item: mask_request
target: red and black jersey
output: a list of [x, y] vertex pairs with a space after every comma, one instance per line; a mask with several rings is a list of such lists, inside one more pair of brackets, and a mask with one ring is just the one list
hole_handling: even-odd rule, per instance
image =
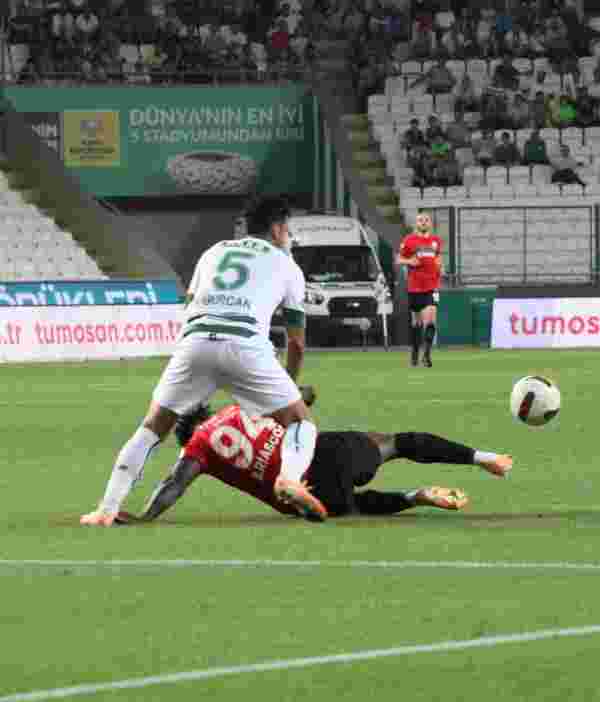
[[408, 268], [407, 288], [409, 293], [415, 293], [430, 292], [438, 289], [441, 281], [441, 272], [439, 261], [442, 249], [442, 241], [437, 235], [414, 232], [404, 238], [400, 246], [400, 256], [407, 258], [415, 256], [420, 260], [418, 266]]
[[197, 428], [182, 452], [184, 456], [195, 459], [202, 467], [202, 473], [210, 475], [235, 488], [253, 496], [282, 513], [295, 514], [293, 509], [281, 503], [275, 496], [273, 490], [274, 483], [281, 470], [281, 443], [286, 430], [272, 418], [248, 417], [238, 405], [225, 407]]

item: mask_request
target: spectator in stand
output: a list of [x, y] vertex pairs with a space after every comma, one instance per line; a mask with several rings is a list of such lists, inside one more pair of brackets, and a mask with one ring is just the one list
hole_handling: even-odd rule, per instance
[[567, 128], [571, 126], [575, 126], [577, 119], [577, 107], [575, 99], [566, 94], [561, 94], [558, 99], [558, 103], [557, 126], [561, 129]]
[[348, 40], [352, 41], [363, 34], [366, 29], [367, 23], [367, 16], [358, 5], [353, 5], [346, 15], [343, 22], [342, 29], [343, 33]]
[[453, 147], [456, 148], [464, 147], [470, 145], [471, 141], [471, 132], [465, 123], [463, 113], [459, 111], [456, 114], [455, 119], [446, 129], [446, 137]]
[[433, 138], [430, 142], [431, 157], [435, 159], [444, 158], [449, 154], [450, 146], [443, 132], [438, 132]]
[[508, 111], [508, 115], [510, 126], [511, 128], [516, 130], [529, 127], [532, 120], [531, 109], [529, 103], [524, 95], [520, 93], [517, 93], [511, 106]]
[[429, 59], [437, 51], [437, 42], [433, 26], [433, 16], [430, 10], [424, 9], [415, 9], [413, 26], [411, 34], [412, 35], [411, 46], [411, 55], [415, 58]]
[[442, 56], [448, 59], [462, 58], [465, 54], [465, 37], [459, 30], [456, 23], [442, 34], [439, 43], [438, 55]]
[[581, 179], [577, 173], [577, 169], [580, 165], [570, 154], [570, 148], [565, 144], [560, 145], [560, 155], [554, 158], [550, 155], [550, 164], [553, 168], [552, 183], [563, 184], [574, 184], [587, 185]]
[[479, 102], [473, 81], [470, 75], [466, 71], [453, 91], [455, 98], [454, 108], [456, 113], [461, 113], [477, 111], [479, 107]]
[[412, 183], [413, 187], [423, 188], [428, 187], [433, 185], [433, 170], [435, 166], [434, 160], [431, 155], [430, 148], [425, 144], [414, 146], [409, 152], [407, 160], [408, 165], [413, 169], [413, 179]]
[[492, 8], [485, 8], [480, 10], [480, 15], [476, 27], [476, 41], [478, 48], [479, 55], [485, 58], [488, 58], [497, 55], [497, 43], [495, 31], [495, 10]]
[[535, 24], [529, 38], [529, 54], [534, 58], [544, 56], [548, 50], [546, 44], [546, 34], [544, 26], [541, 22]]
[[289, 49], [290, 36], [288, 31], [286, 22], [284, 20], [280, 20], [276, 26], [269, 33], [269, 55], [274, 60], [278, 60], [280, 53]]
[[265, 45], [259, 42], [252, 42], [249, 51], [249, 60], [250, 68], [256, 70], [257, 80], [263, 80], [266, 78], [268, 70], [268, 54]]
[[502, 62], [496, 66], [492, 79], [492, 85], [498, 88], [505, 90], [516, 91], [519, 85], [519, 73], [513, 65], [511, 56], [508, 54], [504, 54]]
[[453, 151], [449, 150], [446, 154], [436, 159], [433, 165], [431, 175], [432, 185], [443, 188], [457, 186], [462, 184], [462, 176], [460, 167]]
[[537, 90], [531, 105], [531, 114], [533, 127], [537, 129], [543, 129], [546, 125], [546, 100], [543, 91]]
[[539, 129], [535, 128], [528, 139], [524, 142], [523, 157], [523, 163], [526, 165], [547, 164], [548, 160], [546, 144], [540, 135]]
[[357, 96], [363, 112], [367, 112], [368, 96], [380, 89], [383, 90], [383, 82], [385, 78], [385, 66], [381, 63], [376, 55], [370, 54], [367, 58], [367, 63], [360, 68], [357, 79]]
[[567, 35], [567, 29], [565, 24], [561, 18], [558, 9], [554, 9], [545, 24], [545, 45], [548, 52], [548, 56], [551, 63], [559, 65], [563, 59], [573, 50]]
[[476, 39], [475, 21], [470, 8], [463, 6], [460, 10], [460, 15], [456, 23], [457, 32], [463, 39], [463, 54], [466, 59], [477, 55], [477, 51], [478, 49]]
[[99, 29], [99, 21], [97, 16], [87, 7], [75, 20], [75, 30], [76, 38], [80, 41], [90, 41], [94, 39]]
[[413, 83], [409, 85], [410, 89], [422, 83], [426, 84], [426, 91], [431, 94], [450, 93], [456, 84], [456, 78], [447, 68], [442, 60], [437, 60], [431, 68], [426, 72], [418, 77]]
[[501, 140], [494, 150], [493, 158], [494, 164], [510, 166], [519, 164], [521, 160], [520, 154], [508, 131], [504, 131], [501, 136]]
[[428, 144], [432, 144], [436, 138], [440, 137], [445, 140], [445, 134], [441, 122], [437, 116], [432, 114], [428, 119], [428, 125], [425, 132], [425, 142]]
[[473, 143], [473, 150], [476, 162], [483, 167], [488, 167], [493, 164], [494, 155], [497, 144], [492, 131], [487, 130], [482, 133], [482, 137]]
[[525, 57], [530, 55], [530, 38], [524, 30], [519, 24], [515, 23], [512, 29], [504, 35], [504, 41], [503, 45], [506, 52], [515, 57]]
[[490, 87], [483, 93], [480, 104], [481, 117], [480, 118], [480, 127], [484, 130], [495, 130], [505, 127], [508, 119], [507, 102], [507, 97], [505, 93], [502, 89]]
[[210, 25], [210, 34], [205, 38], [204, 42], [200, 41], [197, 49], [194, 53], [199, 57], [199, 61], [201, 61], [200, 57], [206, 55], [209, 64], [216, 65], [221, 65], [227, 57], [228, 49], [227, 45], [219, 29], [216, 25]]
[[419, 127], [419, 120], [416, 118], [412, 118], [408, 129], [402, 134], [400, 142], [401, 147], [409, 151], [415, 146], [424, 144], [425, 142], [424, 132]]
[[507, 33], [512, 31], [513, 27], [513, 20], [512, 15], [500, 12], [496, 15], [495, 22], [495, 28], [497, 43], [500, 48], [504, 46], [504, 43]]
[[50, 34], [53, 39], [64, 38], [70, 40], [73, 38], [75, 30], [75, 21], [73, 15], [67, 10], [66, 3], [62, 2], [50, 16]]
[[456, 18], [454, 13], [448, 6], [444, 9], [440, 9], [435, 13], [433, 21], [433, 28], [436, 33], [438, 40], [456, 24]]
[[577, 88], [576, 99], [576, 110], [577, 114], [575, 124], [581, 127], [587, 127], [593, 125], [597, 118], [597, 102], [589, 95], [588, 88], [584, 85], [582, 85]]

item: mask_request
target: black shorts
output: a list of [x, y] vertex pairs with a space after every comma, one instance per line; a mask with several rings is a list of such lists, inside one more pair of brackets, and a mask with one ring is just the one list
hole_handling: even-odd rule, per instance
[[319, 498], [333, 517], [358, 511], [354, 499], [354, 488], [364, 486], [373, 479], [382, 461], [381, 455], [378, 447], [365, 433], [348, 431], [346, 432], [323, 432], [318, 435], [314, 457], [307, 475], [307, 479], [314, 495]]
[[439, 291], [434, 290], [428, 292], [408, 293], [409, 310], [415, 312], [419, 312], [430, 306], [438, 306], [439, 302]]

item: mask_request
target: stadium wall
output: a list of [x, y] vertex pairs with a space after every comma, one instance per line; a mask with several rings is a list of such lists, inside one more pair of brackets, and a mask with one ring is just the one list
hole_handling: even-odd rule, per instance
[[16, 174], [21, 182], [21, 187], [37, 195], [36, 204], [49, 213], [54, 219], [71, 232], [86, 249], [92, 250], [101, 267], [116, 277], [172, 278], [178, 279], [176, 272], [156, 250], [155, 241], [160, 232], [139, 226], [137, 222], [125, 222], [104, 208], [88, 193], [83, 190], [77, 177], [67, 171], [54, 150], [35, 135], [11, 104], [5, 102], [0, 119], [0, 128], [5, 159], [1, 167]]

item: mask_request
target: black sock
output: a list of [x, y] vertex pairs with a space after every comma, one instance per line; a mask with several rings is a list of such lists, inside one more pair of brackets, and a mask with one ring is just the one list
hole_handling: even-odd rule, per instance
[[408, 432], [395, 434], [396, 458], [404, 458], [421, 463], [438, 463], [472, 465], [474, 460], [474, 449], [433, 434]]
[[355, 504], [361, 514], [380, 515], [393, 514], [414, 507], [414, 503], [404, 492], [380, 492], [371, 490], [354, 493]]
[[436, 325], [433, 323], [429, 323], [424, 330], [424, 335], [425, 353], [430, 354], [436, 332]]
[[412, 350], [414, 354], [418, 354], [420, 347], [422, 343], [422, 334], [423, 328], [421, 324], [410, 324], [410, 334], [411, 344]]

